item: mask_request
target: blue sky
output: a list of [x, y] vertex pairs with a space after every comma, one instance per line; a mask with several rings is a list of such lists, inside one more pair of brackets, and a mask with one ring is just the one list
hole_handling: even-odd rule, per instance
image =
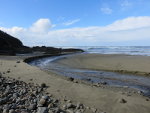
[[22, 40], [25, 45], [33, 46], [34, 45], [59, 46], [101, 46], [107, 45], [105, 46], [132, 45], [150, 45], [147, 41], [150, 41], [150, 32], [149, 34], [150, 26], [150, 0], [0, 0], [0, 29], [5, 31], [18, 38]]

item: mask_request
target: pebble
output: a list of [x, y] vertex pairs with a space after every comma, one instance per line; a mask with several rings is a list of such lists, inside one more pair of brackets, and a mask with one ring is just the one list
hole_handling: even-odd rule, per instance
[[75, 112], [69, 109], [66, 111], [69, 113], [73, 113]]
[[149, 101], [148, 97], [146, 100], [147, 101]]
[[48, 113], [48, 108], [46, 107], [38, 107], [37, 113]]
[[96, 113], [97, 109], [95, 108], [91, 108], [92, 112], [95, 113]]
[[74, 107], [72, 103], [69, 103], [66, 105], [67, 109], [72, 108]]
[[[75, 104], [73, 104], [71, 100], [69, 100], [63, 99], [66, 101], [64, 101], [61, 99], [58, 100], [51, 95], [51, 96], [46, 92], [46, 88], [47, 88], [45, 83], [43, 83], [40, 85], [35, 85], [32, 83], [26, 83], [22, 81], [17, 80], [10, 78], [5, 78], [7, 77], [0, 76], [0, 113], [49, 113], [83, 113], [84, 109], [86, 109], [83, 104], [79, 103]], [[63, 101], [63, 105], [62, 106], [61, 101]], [[67, 98], [66, 96], [65, 98]], [[1, 72], [0, 74], [1, 75]]]
[[46, 104], [46, 100], [42, 98], [41, 98], [38, 104], [39, 107], [45, 106], [43, 105]]
[[18, 63], [20, 63], [20, 61], [15, 62]]
[[74, 81], [74, 78], [70, 77], [68, 77], [69, 82], [70, 81]]
[[107, 82], [103, 81], [100, 83], [103, 85], [107, 85]]
[[83, 104], [79, 103], [77, 103], [76, 109], [83, 109], [84, 108]]
[[27, 108], [30, 110], [36, 110], [36, 106], [38, 106], [36, 104], [32, 104]]
[[13, 109], [9, 110], [9, 113], [15, 113], [17, 112]]
[[5, 109], [4, 108], [3, 113], [9, 113], [9, 109]]
[[141, 91], [136, 92], [141, 95], [143, 92]]
[[50, 98], [47, 96], [41, 96], [43, 97], [41, 98], [46, 100]]
[[127, 101], [126, 100], [122, 98], [123, 99], [119, 99], [119, 102], [122, 103], [127, 103]]
[[42, 88], [45, 88], [46, 86], [45, 82], [44, 84], [43, 82], [41, 85]]

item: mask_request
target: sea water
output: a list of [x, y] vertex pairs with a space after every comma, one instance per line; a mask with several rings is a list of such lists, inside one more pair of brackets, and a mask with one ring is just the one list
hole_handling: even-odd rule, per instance
[[150, 56], [150, 46], [75, 46], [69, 47], [65, 46], [67, 47], [61, 47], [64, 48], [77, 48], [82, 49], [86, 52], [89, 53], [93, 53], [108, 54], [124, 54], [135, 55], [139, 55]]

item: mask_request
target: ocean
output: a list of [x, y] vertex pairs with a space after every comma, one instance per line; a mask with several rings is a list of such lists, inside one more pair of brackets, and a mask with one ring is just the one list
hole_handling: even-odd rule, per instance
[[150, 46], [74, 46], [70, 47], [61, 47], [64, 48], [77, 48], [82, 49], [86, 52], [89, 53], [93, 53], [108, 54], [122, 54], [135, 55], [139, 55], [150, 56]]

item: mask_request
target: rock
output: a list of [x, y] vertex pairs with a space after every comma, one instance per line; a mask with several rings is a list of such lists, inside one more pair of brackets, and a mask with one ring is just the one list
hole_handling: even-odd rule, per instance
[[127, 101], [126, 100], [122, 98], [123, 99], [119, 99], [119, 102], [122, 103], [127, 103]]
[[36, 110], [36, 104], [32, 104], [27, 108], [30, 110]]
[[20, 61], [15, 62], [18, 63], [20, 63]]
[[67, 103], [71, 103], [71, 100], [67, 100]]
[[42, 96], [42, 99], [48, 100], [49, 98], [49, 96]]
[[100, 83], [103, 85], [107, 85], [107, 82], [103, 81]]
[[46, 107], [38, 107], [37, 113], [48, 113], [48, 108]]
[[46, 86], [45, 82], [44, 84], [43, 82], [41, 85], [42, 88], [45, 88]]
[[83, 109], [84, 108], [83, 104], [79, 103], [77, 103], [76, 109]]
[[63, 109], [67, 109], [67, 105], [63, 105]]
[[41, 98], [38, 104], [39, 107], [41, 107], [45, 105], [46, 104], [46, 100], [42, 98]]
[[90, 109], [90, 107], [86, 107], [86, 109]]
[[70, 77], [68, 77], [69, 82], [70, 81], [74, 81], [74, 78]]
[[148, 97], [146, 100], [147, 101], [149, 101]]
[[9, 98], [7, 97], [2, 98], [4, 99], [0, 99], [0, 105], [7, 103], [9, 100]]
[[71, 103], [69, 103], [66, 105], [67, 109], [74, 108], [74, 105]]
[[74, 113], [74, 111], [73, 111], [69, 109], [68, 108], [67, 113]]
[[74, 113], [83, 113], [81, 111], [77, 111]]
[[3, 113], [9, 113], [9, 109], [3, 109]]
[[95, 108], [91, 108], [92, 112], [95, 113], [96, 113], [97, 109]]
[[10, 73], [10, 70], [8, 70], [7, 73]]
[[9, 113], [15, 113], [17, 112], [13, 109], [9, 110]]
[[14, 93], [13, 96], [13, 98], [18, 98], [19, 96], [19, 94], [18, 93]]
[[21, 113], [30, 113], [26, 111], [25, 111], [21, 111]]
[[142, 94], [144, 93], [141, 91], [136, 92], [141, 95]]
[[78, 80], [73, 79], [75, 80], [72, 82], [77, 83], [78, 83]]
[[55, 113], [60, 113], [61, 111], [61, 109], [57, 108], [55, 109]]

